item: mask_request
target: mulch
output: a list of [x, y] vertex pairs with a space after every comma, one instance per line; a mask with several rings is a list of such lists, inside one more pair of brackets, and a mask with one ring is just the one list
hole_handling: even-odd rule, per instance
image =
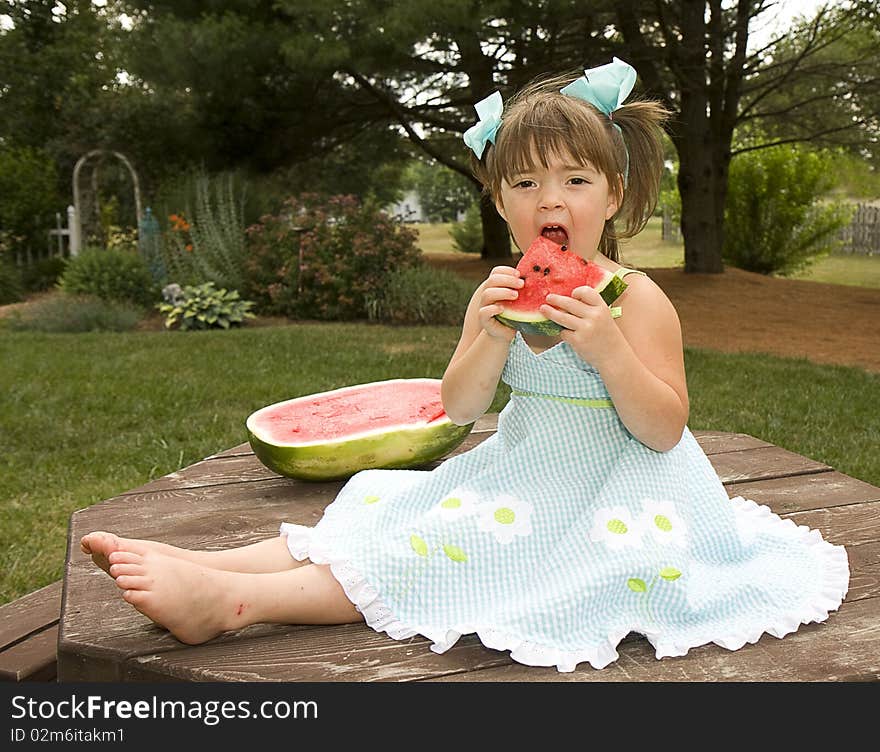
[[[685, 346], [728, 352], [763, 352], [784, 357], [802, 357], [816, 363], [854, 366], [880, 373], [880, 289], [839, 285], [767, 276], [727, 266], [723, 274], [685, 274], [683, 270], [666, 268], [643, 269], [667, 295], [678, 311]], [[450, 269], [474, 281], [482, 280], [494, 264], [475, 257], [464, 257], [460, 254], [439, 254], [425, 258], [433, 265]]]

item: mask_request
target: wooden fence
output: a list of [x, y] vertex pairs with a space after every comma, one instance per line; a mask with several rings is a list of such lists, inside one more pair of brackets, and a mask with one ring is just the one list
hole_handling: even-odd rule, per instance
[[867, 255], [880, 254], [880, 206], [873, 205], [857, 204], [851, 223], [840, 231], [839, 238], [844, 242], [840, 253]]

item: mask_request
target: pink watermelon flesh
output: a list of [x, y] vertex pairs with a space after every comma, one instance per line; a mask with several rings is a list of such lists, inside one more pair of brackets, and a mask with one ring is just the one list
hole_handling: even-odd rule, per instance
[[437, 382], [412, 380], [404, 387], [398, 382], [394, 381], [349, 387], [338, 394], [324, 393], [279, 404], [278, 409], [261, 411], [254, 419], [252, 428], [261, 436], [279, 444], [323, 442], [372, 431], [417, 424], [426, 424], [445, 417]]
[[[524, 282], [516, 300], [504, 302], [504, 312], [495, 317], [506, 325], [528, 334], [556, 335], [562, 330], [560, 326], [545, 318], [540, 312], [540, 306], [544, 304], [549, 293], [569, 296], [575, 288], [586, 285], [598, 290], [609, 306], [627, 288], [624, 280], [593, 262], [583, 259], [564, 245], [560, 245], [553, 241], [553, 236], [548, 232], [534, 240], [517, 265]], [[564, 231], [557, 231], [560, 237], [564, 236]]]

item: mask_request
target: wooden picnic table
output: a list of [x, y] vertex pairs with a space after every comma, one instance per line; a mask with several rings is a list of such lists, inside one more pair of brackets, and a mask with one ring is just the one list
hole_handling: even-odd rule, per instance
[[[441, 656], [429, 650], [429, 641], [420, 636], [398, 642], [362, 624], [331, 626], [256, 625], [223, 635], [201, 646], [185, 646], [123, 601], [113, 581], [78, 550], [81, 535], [98, 529], [210, 551], [238, 546], [277, 535], [281, 520], [313, 526], [344, 482], [306, 483], [280, 477], [263, 467], [246, 443], [74, 514], [71, 519], [58, 648], [59, 681], [615, 681], [719, 681], [879, 680], [880, 668], [880, 488], [837, 472], [831, 467], [745, 434], [693, 431], [730, 495], [748, 497], [799, 524], [820, 530], [827, 541], [847, 547], [852, 579], [845, 603], [823, 623], [805, 625], [782, 640], [766, 634], [756, 643], [733, 652], [712, 644], [692, 649], [687, 656], [657, 660], [647, 639], [632, 632], [619, 646], [620, 660], [600, 671], [583, 662], [573, 673], [559, 673], [555, 668], [529, 667], [510, 660], [509, 653], [484, 648], [475, 635], [466, 635]], [[496, 430], [497, 414], [482, 417], [457, 454], [475, 446]]]

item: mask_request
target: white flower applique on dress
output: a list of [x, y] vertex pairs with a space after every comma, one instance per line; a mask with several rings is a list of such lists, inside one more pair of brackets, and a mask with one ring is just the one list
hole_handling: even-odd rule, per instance
[[499, 543], [506, 544], [511, 543], [515, 537], [531, 535], [532, 531], [531, 523], [532, 505], [509, 495], [503, 494], [497, 496], [493, 501], [484, 503], [479, 506], [479, 516], [477, 520], [478, 529], [485, 532], [492, 532]]

